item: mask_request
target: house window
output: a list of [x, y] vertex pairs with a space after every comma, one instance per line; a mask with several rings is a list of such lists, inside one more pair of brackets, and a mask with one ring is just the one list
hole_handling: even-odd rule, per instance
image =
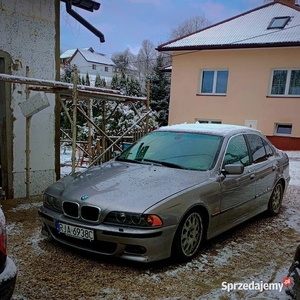
[[105, 66], [105, 72], [108, 72], [109, 71], [107, 66], [106, 68]]
[[291, 18], [290, 16], [285, 16], [281, 17], [276, 17], [272, 19], [267, 29], [283, 29], [287, 24]]
[[92, 64], [92, 69], [95, 70], [96, 70], [96, 64]]
[[217, 120], [203, 119], [196, 119], [196, 122], [203, 124], [207, 123], [216, 124], [221, 124], [222, 122], [221, 120]]
[[297, 96], [299, 96], [300, 94], [300, 69], [286, 69], [284, 70], [273, 70], [272, 79], [271, 89], [270, 94], [273, 95]]
[[275, 135], [291, 135], [292, 129], [292, 124], [284, 124], [276, 123], [275, 126]]
[[223, 95], [227, 93], [228, 74], [228, 70], [204, 70], [202, 71], [201, 82], [201, 94], [223, 94]]

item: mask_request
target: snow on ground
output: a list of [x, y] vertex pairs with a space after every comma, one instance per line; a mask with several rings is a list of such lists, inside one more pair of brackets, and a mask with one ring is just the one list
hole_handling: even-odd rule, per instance
[[[66, 147], [61, 147], [60, 152], [60, 161], [62, 166], [61, 169], [61, 177], [63, 177], [71, 173], [72, 169], [72, 162], [71, 158], [72, 152], [72, 148], [69, 146], [64, 146]], [[87, 165], [85, 161], [82, 162], [82, 166], [81, 163], [82, 155], [82, 151], [78, 152], [76, 152], [76, 161], [80, 161], [79, 162], [77, 165], [75, 170], [78, 171], [82, 171], [86, 169]]]
[[290, 159], [290, 174], [291, 178], [290, 185], [295, 185], [299, 186], [300, 184], [300, 152], [298, 151], [288, 151], [285, 153], [287, 153]]
[[18, 211], [27, 210], [34, 207], [38, 207], [37, 208], [41, 206], [42, 204], [42, 202], [37, 202], [35, 203], [31, 203], [21, 204], [14, 208], [12, 208], [12, 211], [16, 212]]
[[[225, 245], [215, 244], [209, 252], [205, 251], [196, 258], [188, 263], [177, 266], [170, 266], [165, 270], [157, 273], [147, 269], [138, 279], [138, 284], [144, 284], [147, 282], [154, 282], [159, 286], [163, 282], [170, 279], [173, 282], [182, 282], [182, 277], [199, 284], [201, 276], [206, 274], [207, 269], [213, 270], [216, 266], [224, 268], [230, 266], [235, 273], [235, 268], [239, 269], [238, 262], [240, 256], [247, 257], [248, 253], [255, 257], [255, 250], [259, 241], [250, 243], [243, 237], [238, 237], [233, 240], [226, 241]], [[278, 228], [279, 236], [281, 230], [284, 225], [299, 233], [300, 233], [299, 206], [299, 199], [297, 193], [292, 193], [293, 190], [299, 189], [300, 183], [300, 152], [296, 151], [287, 151], [290, 161], [290, 171], [291, 179], [284, 206], [284, 212], [277, 217], [274, 222], [266, 223], [267, 225], [261, 229], [262, 233], [257, 239], [263, 238], [263, 230], [269, 231], [270, 227]], [[254, 272], [245, 271], [245, 275], [239, 278], [240, 282], [245, 283], [257, 282], [270, 283], [281, 283], [286, 275], [293, 258], [289, 255], [288, 260], [279, 266], [271, 259], [266, 259], [267, 263], [261, 266]], [[265, 297], [259, 299], [274, 299], [285, 300], [289, 299], [284, 291], [280, 292], [276, 290], [253, 291], [233, 292], [222, 290], [222, 286], [218, 283], [207, 295], [202, 295], [200, 299], [249, 299], [254, 296], [259, 297]], [[272, 241], [265, 247], [269, 249], [270, 256], [284, 257], [282, 250], [278, 248], [276, 241]], [[34, 249], [39, 253], [43, 252], [39, 245], [41, 238], [37, 230], [28, 243], [31, 243]], [[9, 236], [22, 231], [22, 224], [16, 224], [8, 224], [7, 228]], [[71, 150], [66, 148], [66, 152], [62, 151], [61, 161], [64, 163], [70, 163], [70, 158]], [[26, 210], [32, 207], [25, 204], [21, 204], [14, 209], [14, 211]], [[67, 174], [71, 171], [71, 167], [66, 166], [62, 168], [62, 175]], [[296, 250], [296, 247], [300, 240], [295, 240], [295, 247], [292, 251]], [[209, 280], [214, 280], [214, 278], [203, 278]], [[166, 297], [161, 299], [172, 299]], [[248, 266], [244, 266], [247, 271]], [[41, 203], [36, 204], [38, 207]]]

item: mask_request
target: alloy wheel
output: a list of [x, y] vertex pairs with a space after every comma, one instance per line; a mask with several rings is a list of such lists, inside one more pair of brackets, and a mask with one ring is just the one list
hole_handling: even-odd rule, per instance
[[198, 249], [201, 241], [203, 232], [203, 228], [202, 219], [200, 214], [196, 212], [192, 212], [186, 219], [183, 225], [181, 232], [181, 240], [180, 238], [182, 253], [187, 257], [193, 256]]

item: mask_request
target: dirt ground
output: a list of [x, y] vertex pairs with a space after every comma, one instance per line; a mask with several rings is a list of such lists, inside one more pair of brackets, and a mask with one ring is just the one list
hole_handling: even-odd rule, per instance
[[27, 299], [31, 300], [46, 299], [164, 299], [247, 299], [251, 297], [265, 296], [274, 299], [289, 299], [283, 291], [234, 291], [230, 292], [222, 290], [222, 282], [282, 282], [291, 264], [296, 247], [300, 242], [300, 223], [299, 219], [300, 205], [300, 187], [294, 185], [289, 187], [284, 199], [282, 210], [279, 216], [270, 218], [263, 214], [206, 243], [197, 257], [187, 264], [177, 264], [169, 260], [148, 265], [138, 264], [117, 259], [93, 255], [71, 249], [53, 242], [40, 234], [40, 224], [37, 211], [42, 199], [36, 199], [29, 202], [25, 200], [12, 200], [0, 201], [6, 216], [8, 237], [8, 253], [18, 267], [18, 277], [13, 299]]

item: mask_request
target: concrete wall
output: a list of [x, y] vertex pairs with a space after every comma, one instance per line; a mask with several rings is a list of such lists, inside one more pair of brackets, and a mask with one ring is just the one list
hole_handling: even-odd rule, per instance
[[[29, 77], [52, 80], [54, 80], [56, 72], [55, 49], [55, 45], [56, 31], [55, 26], [56, 14], [60, 12], [55, 12], [55, 1], [41, 0], [0, 0], [0, 51], [7, 53], [10, 57], [13, 63], [11, 70], [11, 75], [26, 76], [26, 67], [29, 67]], [[55, 159], [54, 155], [55, 121], [54, 111], [55, 101], [55, 96], [51, 94], [47, 94], [48, 98], [51, 104], [51, 106], [32, 117], [31, 130], [31, 153], [30, 157], [31, 163], [31, 195], [36, 195], [41, 194], [44, 188], [55, 180]], [[11, 150], [13, 154], [13, 165], [12, 169], [13, 177], [13, 197], [18, 198], [26, 196], [25, 177], [26, 158], [25, 160], [26, 139], [25, 118], [22, 113], [19, 106], [20, 102], [26, 101], [25, 85], [15, 84], [11, 84], [11, 101], [10, 106], [14, 121], [11, 129], [11, 133], [13, 138], [13, 145]], [[34, 95], [31, 91], [30, 96]]]
[[[300, 120], [299, 116], [300, 106], [300, 97], [269, 97], [269, 91], [272, 68], [300, 68], [299, 54], [300, 56], [300, 48], [282, 48], [280, 49], [273, 49], [201, 51], [190, 53], [176, 53], [173, 57], [169, 125], [184, 122], [193, 122], [197, 119], [207, 119], [220, 120], [225, 123], [244, 125], [246, 120], [252, 120], [257, 121], [257, 128], [266, 135], [274, 136], [274, 123], [292, 123], [292, 137], [300, 137]], [[199, 95], [200, 79], [199, 75], [202, 69], [228, 69], [229, 73], [227, 93], [225, 96], [208, 95]]]

